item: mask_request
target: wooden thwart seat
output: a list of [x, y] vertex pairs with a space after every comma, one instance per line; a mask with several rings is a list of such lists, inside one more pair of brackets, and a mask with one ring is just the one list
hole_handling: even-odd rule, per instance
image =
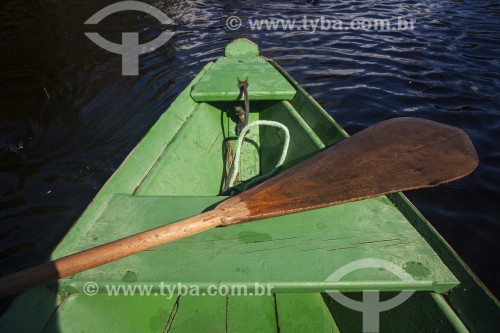
[[[388, 291], [411, 290], [445, 292], [459, 283], [432, 249], [395, 206], [385, 196], [371, 199], [291, 215], [286, 218], [280, 217], [225, 228], [221, 227], [143, 252], [75, 275], [59, 281], [59, 292], [81, 292], [86, 281], [94, 281], [99, 285], [128, 282], [157, 285], [161, 282], [174, 285], [178, 283], [199, 286], [202, 290], [213, 284], [244, 285], [251, 291], [256, 283], [273, 285], [273, 292], [322, 292], [330, 290], [351, 291], [373, 290]], [[71, 252], [77, 252], [137, 233], [202, 212], [225, 198], [222, 197], [206, 197], [136, 196], [115, 194], [109, 202], [106, 208], [75, 244]], [[398, 267], [412, 278], [403, 280], [394, 273], [379, 267], [364, 267], [367, 258], [384, 261]], [[362, 259], [361, 266], [345, 276], [330, 278], [341, 267]]]

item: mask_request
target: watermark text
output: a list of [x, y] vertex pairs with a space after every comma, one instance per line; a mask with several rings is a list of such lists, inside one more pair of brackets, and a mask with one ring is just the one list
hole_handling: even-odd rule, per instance
[[169, 299], [178, 296], [224, 296], [228, 295], [235, 296], [267, 296], [272, 295], [273, 286], [269, 284], [261, 284], [256, 282], [251, 285], [241, 284], [233, 284], [229, 285], [223, 284], [213, 284], [203, 288], [197, 285], [189, 285], [181, 283], [173, 284], [169, 284], [162, 282], [155, 284], [136, 284], [132, 283], [120, 284], [111, 284], [99, 285], [95, 282], [89, 281], [83, 285], [83, 292], [88, 296], [92, 296], [96, 295], [100, 292], [112, 296], [163, 296]]
[[226, 26], [231, 30], [236, 30], [245, 27], [255, 31], [259, 31], [263, 30], [274, 31], [280, 30], [285, 31], [304, 31], [312, 33], [320, 31], [346, 31], [350, 30], [355, 31], [359, 30], [364, 31], [396, 31], [415, 30], [416, 19], [409, 17], [398, 17], [390, 19], [357, 18], [347, 20], [324, 16], [314, 17], [305, 15], [301, 17], [287, 18], [268, 17], [270, 18], [249, 18], [246, 23], [239, 16], [231, 16], [226, 19]]

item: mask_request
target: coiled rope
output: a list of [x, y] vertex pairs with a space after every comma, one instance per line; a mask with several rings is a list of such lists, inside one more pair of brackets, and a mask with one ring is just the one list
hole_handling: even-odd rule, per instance
[[269, 178], [277, 173], [281, 167], [285, 160], [287, 155], [290, 141], [290, 136], [289, 131], [287, 127], [281, 123], [275, 121], [265, 120], [258, 120], [248, 124], [241, 132], [238, 137], [237, 145], [233, 162], [234, 167], [231, 173], [229, 182], [227, 188], [233, 187], [237, 174], [237, 170], [240, 158], [241, 152], [241, 148], [244, 142], [246, 135], [251, 128], [257, 126], [268, 126], [277, 128], [282, 130], [285, 134], [285, 138], [281, 155], [274, 169], [268, 173], [264, 175], [255, 178], [248, 182], [243, 188], [246, 189], [260, 182]]

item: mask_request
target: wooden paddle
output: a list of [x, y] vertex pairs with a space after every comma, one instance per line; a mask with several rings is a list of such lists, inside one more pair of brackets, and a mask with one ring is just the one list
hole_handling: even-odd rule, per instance
[[13, 294], [34, 286], [81, 272], [142, 251], [168, 243], [218, 226], [225, 226], [334, 205], [406, 190], [434, 186], [466, 176], [476, 168], [478, 161], [474, 147], [466, 133], [459, 129], [431, 121], [412, 118], [398, 118], [380, 123], [360, 132], [298, 165], [249, 190], [222, 202], [214, 210], [148, 231], [106, 244], [0, 278], [0, 297]]

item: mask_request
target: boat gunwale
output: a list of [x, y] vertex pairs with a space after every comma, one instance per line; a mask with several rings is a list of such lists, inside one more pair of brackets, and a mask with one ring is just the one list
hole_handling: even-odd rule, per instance
[[[470, 304], [470, 299], [462, 299], [466, 289], [470, 287], [475, 288], [478, 296], [486, 296], [482, 301], [490, 302], [490, 306], [483, 304], [485, 311], [491, 310], [490, 316], [478, 316], [490, 319], [490, 325], [484, 324], [485, 328], [494, 327], [500, 324], [493, 319], [500, 314], [500, 302], [487, 287], [475, 274], [465, 262], [439, 233], [425, 217], [402, 192], [385, 195], [405, 217], [436, 253], [443, 262], [457, 278], [461, 283], [446, 293], [442, 294], [454, 312], [469, 329], [474, 328], [481, 319], [476, 318], [478, 311], [476, 311], [476, 304]], [[277, 63], [272, 60], [268, 60], [297, 90], [296, 98], [301, 94], [322, 113], [332, 120], [333, 124], [343, 135], [346, 139], [349, 135], [321, 106], [308, 92]], [[466, 284], [469, 280], [473, 285]], [[463, 304], [468, 305], [463, 308]]]
[[[494, 296], [446, 241], [403, 193], [394, 193], [386, 196], [405, 217], [432, 248], [445, 264], [459, 280], [461, 284], [445, 294], [441, 294], [451, 309], [469, 329], [476, 329], [478, 312], [480, 319], [487, 317], [490, 321], [483, 323], [483, 327], [494, 327], [494, 314], [499, 312], [499, 302]], [[121, 169], [148, 135], [155, 125], [152, 126], [136, 146], [128, 155], [117, 169], [103, 185], [94, 198], [58, 244], [52, 255], [56, 257], [66, 250], [66, 242], [73, 242], [67, 239], [84, 233], [91, 223], [106, 207], [106, 198], [110, 194], [103, 191], [112, 183], [114, 177]], [[315, 111], [320, 112], [343, 138], [347, 138], [348, 134], [292, 77], [273, 60], [265, 59], [281, 73], [292, 85], [297, 91], [295, 97], [289, 101], [293, 106], [293, 101], [301, 93], [314, 107]], [[491, 303], [484, 306], [490, 305], [493, 316], [484, 315], [475, 309], [476, 304], [467, 303], [468, 299], [461, 296], [465, 287], [476, 288], [475, 292], [486, 301]], [[192, 88], [213, 63], [208, 63], [172, 103], [167, 110], [173, 106], [183, 93], [189, 93]], [[15, 306], [16, 299], [6, 311], [7, 312]], [[53, 317], [57, 313], [59, 306], [54, 310]], [[461, 307], [459, 303], [464, 303], [469, 306]], [[138, 188], [132, 190], [133, 195]], [[160, 118], [168, 113], [164, 112]], [[201, 103], [192, 100], [198, 105]], [[143, 180], [148, 176], [150, 169]], [[467, 282], [467, 286], [463, 285]]]

